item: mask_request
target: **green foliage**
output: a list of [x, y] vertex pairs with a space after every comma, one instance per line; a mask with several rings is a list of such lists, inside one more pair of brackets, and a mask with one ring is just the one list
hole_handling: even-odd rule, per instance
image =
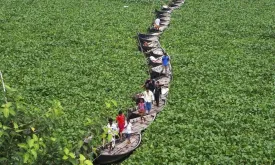
[[[140, 90], [139, 86], [146, 76], [144, 61], [140, 59], [143, 55], [137, 51], [136, 38], [136, 33], [145, 31], [151, 22], [154, 15], [153, 8], [159, 8], [161, 2], [151, 1], [111, 1], [106, 0], [86, 1], [53, 1], [17, 1], [1, 0], [0, 25], [1, 41], [0, 52], [1, 69], [6, 82], [21, 92], [26, 103], [34, 105], [39, 109], [45, 110], [53, 104], [49, 100], [59, 100], [66, 111], [61, 120], [60, 125], [55, 131], [57, 135], [71, 142], [78, 141], [88, 132], [93, 132], [98, 143], [100, 139], [100, 130], [106, 119], [115, 113], [106, 113], [105, 100], [115, 99], [117, 107], [123, 110], [133, 106], [131, 99], [132, 94]], [[12, 114], [5, 109], [6, 116]], [[88, 121], [87, 126], [82, 125]], [[50, 113], [59, 113], [51, 111]]]
[[[0, 145], [0, 153], [1, 161], [6, 162], [19, 162], [23, 163], [32, 164], [38, 161], [38, 155], [44, 155], [46, 146], [43, 137], [42, 139], [43, 133], [48, 134], [51, 127], [47, 126], [47, 129], [45, 126], [46, 123], [55, 123], [58, 121], [58, 117], [57, 117], [54, 112], [50, 119], [42, 112], [32, 106], [25, 104], [21, 96], [17, 94], [16, 90], [14, 90], [7, 86], [8, 102], [3, 104], [1, 108], [2, 113], [0, 115], [0, 138], [1, 136]], [[54, 111], [57, 112], [62, 113], [61, 109], [58, 109], [54, 105], [48, 112]], [[59, 108], [62, 106], [59, 103]]]
[[[139, 59], [143, 56], [137, 51], [136, 38], [136, 32], [141, 32], [148, 27], [152, 20], [154, 8], [158, 8], [162, 2], [150, 1], [110, 1], [106, 0], [86, 1], [56, 1], [52, 0], [46, 1], [16, 1], [2, 0], [0, 4], [0, 31], [1, 35], [0, 58], [0, 69], [3, 73], [6, 84], [11, 84], [17, 91], [7, 86], [9, 103], [4, 104], [4, 98], [0, 97], [1, 108], [0, 113], [0, 162], [19, 164], [68, 164], [90, 164], [91, 150], [96, 150], [92, 147], [101, 142], [102, 125], [106, 125], [107, 118], [116, 115], [118, 109], [125, 109], [133, 106], [130, 97], [140, 89], [139, 87], [146, 75], [144, 61]], [[78, 142], [88, 134], [94, 135], [94, 144], [84, 145]], [[36, 142], [33, 135], [44, 140]], [[36, 150], [35, 145], [42, 146], [40, 150]], [[65, 147], [69, 150], [68, 154], [64, 152]], [[86, 156], [84, 161], [80, 155]]]
[[5, 118], [8, 118], [9, 116], [9, 114], [13, 114], [14, 116], [15, 112], [11, 109], [10, 108], [12, 104], [13, 103], [9, 102], [7, 103], [2, 105], [1, 109], [0, 110], [3, 114]]
[[[83, 159], [80, 153], [80, 149], [84, 142], [80, 140], [76, 146], [67, 145], [62, 152], [62, 146], [67, 143], [67, 141], [57, 136], [55, 129], [60, 126], [60, 119], [64, 113], [63, 108], [60, 102], [56, 100], [52, 101], [52, 105], [46, 112], [25, 103], [21, 96], [18, 96], [16, 90], [8, 89], [8, 102], [2, 105], [2, 110], [8, 111], [10, 115], [3, 113], [0, 114], [0, 151], [0, 162], [6, 163], [27, 164], [44, 164], [42, 163], [53, 164], [67, 163], [76, 165], [81, 164], [91, 164], [91, 160], [80, 161], [79, 158]], [[67, 147], [71, 148], [75, 152], [70, 152]], [[90, 151], [90, 153], [96, 151], [94, 150]], [[77, 155], [73, 154], [77, 151]], [[62, 156], [62, 159], [58, 158]]]
[[180, 9], [173, 12], [171, 24], [161, 37], [161, 43], [163, 47], [173, 58], [173, 79], [167, 107], [158, 115], [157, 119], [146, 131], [143, 135], [143, 143], [129, 159], [122, 164], [128, 165], [151, 164], [165, 165], [184, 164], [274, 164], [275, 149], [274, 132], [275, 134], [274, 123], [275, 108], [274, 101], [274, 63], [275, 59], [274, 28], [272, 21], [275, 15], [274, 1], [270, 0], [254, 1], [233, 1], [225, 0], [219, 1], [211, 0], [205, 1], [191, 0], [186, 2]]
[[33, 164], [37, 159], [37, 154], [38, 156], [39, 152], [43, 152], [46, 146], [45, 145], [42, 138], [38, 138], [34, 133], [32, 138], [31, 139], [28, 135], [26, 143], [19, 143], [18, 146], [22, 151], [18, 153], [20, 154], [18, 155], [23, 154], [23, 163]]

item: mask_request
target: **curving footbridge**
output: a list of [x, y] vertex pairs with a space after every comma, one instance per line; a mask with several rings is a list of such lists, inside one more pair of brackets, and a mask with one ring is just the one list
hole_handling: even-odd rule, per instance
[[[131, 136], [131, 141], [130, 145], [125, 138], [122, 140], [117, 139], [115, 142], [115, 147], [111, 150], [108, 148], [109, 144], [104, 145], [98, 148], [98, 154], [94, 160], [94, 164], [107, 164], [120, 162], [124, 160], [140, 145], [142, 138], [142, 133], [156, 118], [158, 113], [161, 112], [166, 104], [169, 91], [169, 86], [173, 76], [171, 62], [170, 63], [165, 73], [162, 65], [162, 58], [166, 53], [171, 61], [171, 58], [165, 50], [161, 46], [160, 41], [160, 37], [163, 32], [169, 27], [171, 19], [171, 13], [176, 9], [180, 8], [184, 4], [184, 0], [172, 0], [168, 5], [164, 5], [159, 11], [156, 11], [156, 18], [160, 20], [160, 23], [157, 29], [154, 27], [154, 23], [152, 23], [152, 26], [148, 29], [148, 33], [144, 34], [140, 33], [137, 34], [138, 47], [141, 52], [143, 52], [145, 60], [148, 65], [148, 73], [151, 79], [158, 81], [161, 86], [161, 90], [160, 101], [159, 106], [153, 105], [150, 113], [144, 116], [146, 120], [143, 122], [141, 122], [139, 112], [137, 107], [129, 109], [127, 114], [127, 118], [129, 118], [133, 126], [133, 132]], [[141, 94], [136, 94], [132, 99], [138, 104], [139, 100], [144, 98]]]

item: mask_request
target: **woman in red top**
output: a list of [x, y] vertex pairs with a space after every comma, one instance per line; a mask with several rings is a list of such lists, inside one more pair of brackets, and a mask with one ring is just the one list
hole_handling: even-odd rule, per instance
[[122, 133], [124, 129], [125, 121], [125, 117], [123, 113], [121, 112], [123, 111], [119, 111], [119, 113], [117, 117], [116, 118], [118, 124], [119, 130], [120, 140], [122, 140]]

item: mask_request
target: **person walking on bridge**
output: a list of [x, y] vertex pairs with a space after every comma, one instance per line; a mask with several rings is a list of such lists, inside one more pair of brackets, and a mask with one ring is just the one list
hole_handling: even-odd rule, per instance
[[157, 30], [159, 30], [160, 26], [160, 19], [158, 18], [156, 18], [154, 22], [154, 28]]
[[150, 91], [149, 88], [146, 88], [146, 91], [144, 93], [145, 106], [146, 110], [146, 114], [149, 114], [152, 107], [152, 104], [154, 100], [154, 96], [153, 92]]
[[118, 124], [119, 132], [120, 140], [122, 140], [122, 133], [124, 129], [125, 121], [125, 117], [123, 113], [121, 112], [123, 111], [119, 111], [119, 113], [117, 117], [116, 116], [116, 120]]
[[168, 69], [170, 61], [170, 57], [166, 54], [168, 53], [164, 53], [164, 56], [162, 58], [162, 67], [163, 65], [162, 73], [164, 70], [165, 75], [168, 76]]
[[156, 106], [159, 107], [159, 102], [161, 94], [161, 86], [165, 86], [164, 85], [159, 83], [159, 81], [157, 81], [155, 86], [154, 95], [156, 103]]
[[142, 87], [144, 87], [146, 88], [144, 89], [149, 88], [150, 91], [153, 92], [155, 88], [155, 80], [151, 79], [153, 78], [148, 78], [150, 79], [147, 79]]

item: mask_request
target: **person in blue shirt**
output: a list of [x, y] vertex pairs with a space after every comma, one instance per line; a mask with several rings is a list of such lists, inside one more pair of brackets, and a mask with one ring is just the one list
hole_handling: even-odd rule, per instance
[[166, 54], [168, 53], [164, 53], [164, 56], [162, 58], [162, 64], [163, 68], [162, 73], [164, 69], [165, 72], [164, 72], [167, 77], [168, 72], [167, 72], [169, 64], [170, 59], [168, 55]]

